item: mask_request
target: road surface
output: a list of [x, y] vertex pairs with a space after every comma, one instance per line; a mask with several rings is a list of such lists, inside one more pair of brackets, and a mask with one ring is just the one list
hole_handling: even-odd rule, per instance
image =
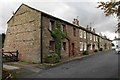
[[111, 50], [109, 51], [97, 52], [95, 55], [89, 56], [85, 58], [69, 62], [70, 63], [66, 63], [56, 67], [43, 71], [43, 72], [32, 75], [25, 76], [28, 78], [28, 77], [31, 78], [118, 78], [118, 54], [115, 54], [115, 51]]

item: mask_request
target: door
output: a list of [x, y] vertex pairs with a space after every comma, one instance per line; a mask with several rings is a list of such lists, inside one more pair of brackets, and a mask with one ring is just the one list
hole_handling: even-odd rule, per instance
[[74, 54], [74, 43], [72, 43], [72, 57]]

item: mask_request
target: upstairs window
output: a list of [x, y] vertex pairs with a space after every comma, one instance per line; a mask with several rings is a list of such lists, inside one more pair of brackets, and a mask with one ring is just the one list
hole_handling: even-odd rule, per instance
[[90, 40], [92, 40], [92, 34], [90, 34]]
[[96, 41], [98, 41], [97, 35], [96, 37]]
[[73, 28], [73, 35], [76, 36], [76, 28]]
[[86, 39], [86, 31], [84, 31], [84, 39]]
[[51, 31], [54, 30], [54, 21], [50, 20], [49, 27], [49, 28]]
[[79, 30], [79, 35], [81, 39], [82, 37], [82, 30]]
[[96, 36], [94, 36], [94, 41], [96, 41]]
[[61, 28], [62, 32], [66, 32], [66, 27], [63, 23], [61, 26]]

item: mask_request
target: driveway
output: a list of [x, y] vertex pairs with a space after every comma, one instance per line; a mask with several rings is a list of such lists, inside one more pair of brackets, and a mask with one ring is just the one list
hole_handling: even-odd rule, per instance
[[72, 61], [68, 63], [63, 64], [59, 66], [46, 70], [42, 71], [44, 72], [34, 74], [32, 75], [24, 76], [27, 78], [117, 78], [118, 76], [118, 54], [115, 54], [115, 51], [111, 50], [109, 51], [97, 52], [95, 55], [89, 56], [88, 57], [73, 61]]

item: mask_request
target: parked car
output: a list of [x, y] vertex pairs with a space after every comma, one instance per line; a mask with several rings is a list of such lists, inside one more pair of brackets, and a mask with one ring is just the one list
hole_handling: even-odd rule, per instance
[[119, 47], [115, 49], [118, 54], [120, 54], [120, 47]]
[[115, 46], [112, 46], [112, 50], [115, 50]]

